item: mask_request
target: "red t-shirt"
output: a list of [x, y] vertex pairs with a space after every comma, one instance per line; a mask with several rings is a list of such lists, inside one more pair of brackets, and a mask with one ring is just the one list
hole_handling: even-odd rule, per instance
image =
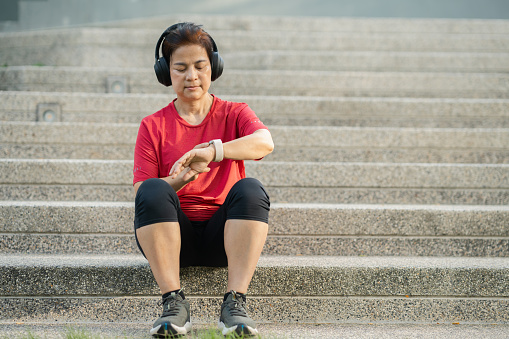
[[[212, 107], [205, 119], [198, 125], [192, 125], [181, 118], [176, 110], [173, 102], [166, 107], [142, 120], [137, 137], [134, 157], [133, 184], [151, 178], [158, 178], [167, 177], [172, 166], [182, 155], [197, 145], [215, 139], [221, 139], [224, 143], [251, 134], [257, 130], [267, 128], [257, 117], [247, 104], [224, 101], [214, 96]], [[189, 183], [177, 192], [183, 210], [190, 220], [208, 220], [224, 201], [230, 189], [236, 182], [245, 177], [244, 161], [225, 159], [220, 162], [213, 162], [209, 164], [210, 172], [200, 174], [198, 179]]]

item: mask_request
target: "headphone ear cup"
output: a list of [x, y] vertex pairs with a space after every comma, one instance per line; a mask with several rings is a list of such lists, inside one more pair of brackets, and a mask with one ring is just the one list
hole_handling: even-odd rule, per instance
[[167, 63], [164, 57], [162, 57], [158, 59], [154, 65], [154, 68], [158, 81], [165, 86], [171, 86], [171, 80], [169, 68]]
[[222, 58], [219, 54], [218, 52], [213, 52], [212, 57], [212, 68], [211, 81], [214, 81], [221, 76], [222, 73], [224, 68], [224, 62]]

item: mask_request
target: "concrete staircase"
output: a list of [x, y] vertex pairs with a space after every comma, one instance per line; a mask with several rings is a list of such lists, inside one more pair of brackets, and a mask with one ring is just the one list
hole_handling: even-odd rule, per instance
[[[225, 74], [213, 84], [212, 92], [225, 99], [247, 102], [272, 131], [277, 149], [263, 161], [246, 163], [248, 175], [258, 177], [268, 188], [272, 203], [269, 237], [250, 289], [250, 312], [266, 331], [298, 337], [335, 337], [344, 334], [346, 324], [398, 324], [393, 333], [405, 334], [400, 329], [439, 323], [482, 326], [480, 330], [451, 329], [464, 336], [497, 337], [509, 329], [509, 38], [509, 21], [443, 20], [216, 17], [165, 17], [76, 29], [0, 34], [0, 112], [0, 329], [15, 334], [27, 324], [39, 327], [68, 324], [124, 324], [144, 333], [158, 313], [158, 290], [147, 264], [135, 246], [133, 232], [132, 154], [139, 121], [172, 101], [173, 92], [158, 84], [152, 70], [154, 45], [162, 31], [175, 21], [190, 20], [202, 24], [213, 36], [226, 63]], [[182, 283], [191, 302], [194, 323], [215, 324], [226, 275], [226, 269], [192, 268], [182, 269]], [[321, 333], [298, 324], [328, 324]], [[345, 331], [360, 337], [355, 326]]]

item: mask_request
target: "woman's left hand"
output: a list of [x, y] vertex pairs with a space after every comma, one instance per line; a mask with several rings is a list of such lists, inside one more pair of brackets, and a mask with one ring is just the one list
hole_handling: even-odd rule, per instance
[[170, 171], [168, 175], [174, 179], [178, 176], [178, 174], [186, 168], [189, 167], [193, 170], [198, 173], [205, 173], [210, 171], [208, 165], [214, 158], [215, 154], [215, 150], [213, 146], [210, 148], [208, 143], [203, 143], [196, 146], [190, 151], [184, 154], [180, 159], [175, 162]]

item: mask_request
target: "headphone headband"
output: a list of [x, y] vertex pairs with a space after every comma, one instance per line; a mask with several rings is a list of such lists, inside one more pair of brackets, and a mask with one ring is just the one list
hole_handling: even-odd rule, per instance
[[157, 61], [159, 58], [159, 52], [162, 42], [167, 35], [172, 31], [176, 29], [177, 29], [179, 24], [174, 24], [166, 29], [162, 34], [159, 39], [156, 46], [155, 53], [155, 60]]
[[[159, 53], [161, 45], [164, 39], [171, 31], [175, 30], [181, 25], [185, 23], [178, 23], [169, 27], [163, 32], [158, 41], [156, 45], [155, 52], [155, 60], [157, 61], [160, 57]], [[218, 49], [216, 44], [212, 37], [208, 33], [204, 31], [209, 37], [212, 44], [213, 52], [218, 52]]]

